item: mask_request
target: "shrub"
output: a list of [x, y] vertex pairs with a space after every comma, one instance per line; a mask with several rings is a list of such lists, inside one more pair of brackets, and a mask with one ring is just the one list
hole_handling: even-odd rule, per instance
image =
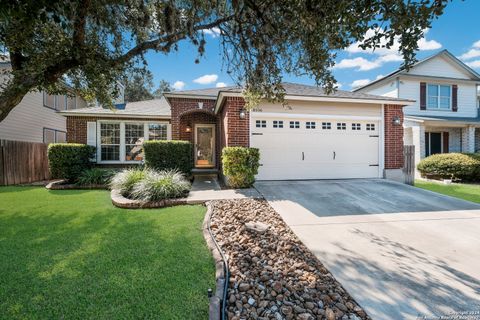
[[126, 169], [114, 175], [111, 180], [110, 185], [111, 188], [119, 191], [122, 195], [126, 197], [130, 197], [133, 189], [134, 185], [144, 179], [147, 173], [147, 170], [135, 168], [129, 168], [131, 169]]
[[180, 141], [170, 140], [166, 141], [156, 140], [154, 141], [147, 141], [143, 144], [145, 156], [145, 163], [146, 167], [157, 170], [178, 170], [186, 174], [189, 174], [193, 166], [192, 153], [192, 144], [187, 141]]
[[469, 181], [478, 180], [480, 177], [480, 155], [476, 154], [456, 153], [447, 153], [443, 154], [435, 154], [424, 159], [418, 164], [417, 169], [425, 176], [453, 179], [459, 179]]
[[157, 201], [165, 199], [177, 198], [186, 196], [188, 193], [190, 188], [190, 184], [183, 174], [175, 170], [170, 170], [158, 172], [152, 170], [148, 170], [144, 178], [144, 179], [135, 184], [131, 193], [132, 198], [145, 201]]
[[92, 168], [83, 171], [80, 175], [77, 180], [77, 184], [82, 185], [107, 185], [110, 183], [110, 179], [115, 175], [117, 171], [113, 169]]
[[92, 166], [92, 162], [89, 160], [94, 157], [95, 151], [95, 147], [81, 144], [55, 143], [48, 146], [48, 156], [50, 171], [53, 178], [63, 178], [70, 182], [75, 182], [82, 172]]
[[255, 181], [255, 176], [258, 172], [260, 156], [259, 150], [257, 148], [235, 147], [227, 147], [222, 150], [222, 157], [223, 173], [227, 180], [227, 184], [231, 187], [236, 188], [242, 188], [251, 187]]

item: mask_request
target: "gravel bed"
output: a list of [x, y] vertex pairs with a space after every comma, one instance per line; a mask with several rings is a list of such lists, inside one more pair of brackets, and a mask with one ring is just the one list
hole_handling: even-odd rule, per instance
[[[299, 319], [303, 320], [318, 319], [332, 320], [337, 319], [370, 319], [340, 284], [310, 251], [306, 248], [265, 200], [244, 199], [240, 200], [211, 201], [212, 211], [211, 230], [228, 259], [230, 272], [227, 307], [228, 319], [236, 320], [245, 319]], [[249, 224], [260, 222], [253, 227]], [[264, 232], [265, 224], [269, 228]]]

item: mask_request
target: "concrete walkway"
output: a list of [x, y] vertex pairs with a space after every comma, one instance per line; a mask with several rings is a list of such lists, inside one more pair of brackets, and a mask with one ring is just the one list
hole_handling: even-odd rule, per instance
[[333, 181], [304, 181], [258, 182], [256, 187], [306, 245], [332, 273], [373, 319], [415, 319], [419, 316], [439, 316], [457, 312], [480, 311], [480, 205], [445, 196], [409, 186], [382, 180], [351, 180]]
[[203, 203], [207, 201], [214, 200], [240, 199], [251, 198], [263, 198], [257, 190], [253, 188], [245, 189], [221, 189], [217, 178], [211, 175], [206, 175], [204, 176], [200, 175], [195, 177], [191, 190], [187, 198], [187, 203], [192, 204]]

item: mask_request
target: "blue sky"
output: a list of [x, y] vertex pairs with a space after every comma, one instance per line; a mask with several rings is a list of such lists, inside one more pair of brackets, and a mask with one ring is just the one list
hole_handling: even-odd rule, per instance
[[[163, 78], [179, 89], [185, 90], [235, 84], [222, 66], [222, 61], [218, 39], [213, 32], [206, 36], [207, 43], [205, 56], [201, 59], [199, 65], [193, 62], [197, 56], [195, 48], [186, 42], [180, 43], [179, 50], [168, 55], [156, 53], [147, 53], [148, 68], [154, 73], [155, 86]], [[455, 0], [447, 6], [444, 15], [432, 22], [432, 27], [426, 34], [426, 38], [419, 43], [420, 49], [416, 58], [421, 59], [444, 49], [448, 50], [468, 64], [475, 70], [480, 72], [480, 20], [478, 16], [480, 9], [480, 0], [469, 0], [463, 1]], [[353, 86], [363, 85], [379, 76], [388, 74], [398, 68], [402, 63], [395, 50], [379, 50], [375, 53], [359, 52], [361, 51], [354, 45], [339, 54], [336, 60], [337, 65], [334, 69], [334, 74], [342, 90], [351, 90]], [[306, 77], [295, 77], [285, 73], [284, 81], [308, 84], [314, 84], [313, 80]]]

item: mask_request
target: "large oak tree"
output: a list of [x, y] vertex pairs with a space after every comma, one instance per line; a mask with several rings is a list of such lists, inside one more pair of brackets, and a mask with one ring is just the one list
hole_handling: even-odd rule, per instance
[[[356, 41], [362, 41], [364, 48], [374, 48], [381, 45], [390, 46], [399, 41], [406, 68], [414, 62], [417, 43], [434, 18], [442, 14], [448, 0], [213, 0], [0, 0], [0, 44], [11, 64], [10, 79], [2, 84], [0, 96], [0, 121], [4, 119], [30, 90], [46, 90], [52, 93], [63, 91], [62, 81], [66, 81], [89, 96], [108, 106], [117, 80], [121, 79], [126, 70], [144, 61], [143, 56], [149, 49], [164, 55], [177, 49], [179, 41], [190, 41], [197, 49], [198, 60], [205, 52], [205, 29], [218, 28], [227, 70], [236, 82], [244, 84], [253, 95], [261, 94], [268, 99], [282, 99], [281, 75], [285, 72], [298, 75], [308, 74], [329, 91], [334, 87], [335, 81], [331, 72], [336, 53]], [[372, 37], [364, 38], [369, 29], [376, 31]]]

